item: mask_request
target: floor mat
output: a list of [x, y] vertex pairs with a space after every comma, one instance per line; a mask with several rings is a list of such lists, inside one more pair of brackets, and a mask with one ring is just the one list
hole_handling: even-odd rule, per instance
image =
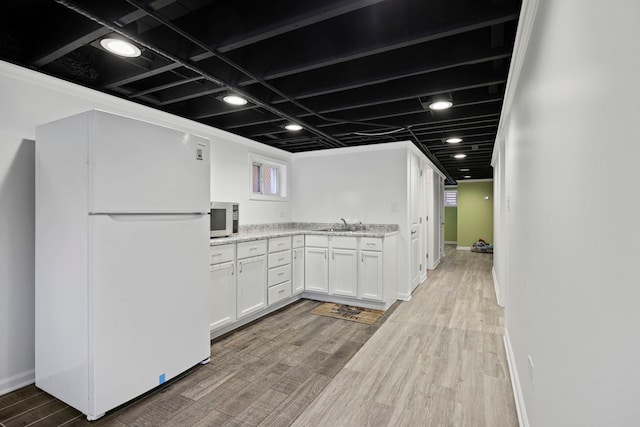
[[386, 312], [382, 310], [377, 310], [342, 304], [330, 303], [325, 303], [310, 311], [314, 314], [326, 316], [368, 324], [373, 324]]

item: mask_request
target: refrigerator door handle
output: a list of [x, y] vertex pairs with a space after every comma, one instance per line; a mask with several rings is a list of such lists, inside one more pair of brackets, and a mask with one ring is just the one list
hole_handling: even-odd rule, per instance
[[123, 222], [156, 221], [181, 221], [201, 218], [206, 214], [202, 213], [185, 213], [181, 214], [165, 213], [106, 213], [104, 214], [90, 214], [93, 215], [104, 215], [109, 217], [115, 221]]

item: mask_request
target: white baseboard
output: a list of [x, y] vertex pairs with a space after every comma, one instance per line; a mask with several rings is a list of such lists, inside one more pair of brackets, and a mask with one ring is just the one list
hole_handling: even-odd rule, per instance
[[411, 294], [399, 293], [398, 293], [397, 297], [399, 300], [406, 301], [410, 301], [411, 299]]
[[444, 244], [457, 244], [457, 241], [446, 241], [445, 239]]
[[353, 305], [359, 307], [385, 311], [396, 301], [394, 300], [382, 302], [369, 301], [347, 297], [309, 292], [304, 292], [301, 297], [315, 301], [330, 302], [340, 304]]
[[457, 246], [456, 249], [459, 250], [463, 250], [470, 251], [471, 249], [471, 247], [461, 246]]
[[515, 356], [514, 356], [509, 337], [508, 331], [505, 327], [505, 332], [503, 338], [511, 380], [515, 403], [519, 425], [521, 427], [530, 427], [528, 420], [523, 396], [518, 373], [515, 361]]
[[31, 369], [20, 373], [4, 379], [0, 379], [0, 395], [6, 394], [10, 392], [18, 389], [25, 386], [35, 383], [35, 369]]
[[494, 267], [492, 265], [492, 273], [493, 281], [496, 297], [497, 304], [501, 307], [505, 307], [501, 297], [499, 285], [497, 275]]

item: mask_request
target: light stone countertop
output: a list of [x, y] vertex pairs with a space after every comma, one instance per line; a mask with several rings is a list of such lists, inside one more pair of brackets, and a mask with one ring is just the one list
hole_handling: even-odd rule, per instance
[[[272, 238], [299, 235], [317, 235], [338, 236], [361, 237], [374, 237], [383, 238], [398, 234], [398, 226], [394, 224], [375, 224], [369, 225], [365, 224], [363, 230], [350, 231], [338, 229], [331, 231], [320, 231], [319, 229], [331, 228], [333, 224], [292, 223], [292, 226], [280, 228], [262, 227], [249, 226], [239, 232], [228, 237], [211, 238], [210, 245], [215, 246], [233, 243], [237, 243]], [[304, 227], [296, 226], [298, 224], [309, 227]]]

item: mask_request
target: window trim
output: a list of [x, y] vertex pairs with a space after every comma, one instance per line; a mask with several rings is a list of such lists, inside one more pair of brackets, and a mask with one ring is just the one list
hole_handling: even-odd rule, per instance
[[[249, 153], [249, 200], [255, 200], [278, 201], [289, 201], [288, 192], [289, 164], [286, 160], [271, 158], [254, 153]], [[262, 174], [261, 172], [260, 183], [261, 192], [256, 194], [253, 190], [253, 168], [256, 163], [262, 166], [277, 168], [277, 185], [279, 189], [279, 194], [275, 195], [262, 193]]]

